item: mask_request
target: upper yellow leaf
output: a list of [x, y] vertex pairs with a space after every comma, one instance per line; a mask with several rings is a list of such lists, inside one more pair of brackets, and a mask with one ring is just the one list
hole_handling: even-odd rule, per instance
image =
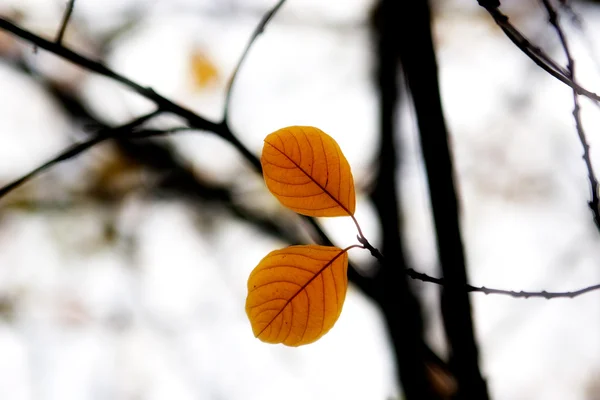
[[251, 323], [254, 335], [262, 341], [270, 343], [282, 343], [289, 346], [298, 346], [314, 342], [330, 330], [340, 315], [348, 286], [347, 275], [348, 256], [346, 251], [336, 247], [306, 245], [304, 246], [292, 246], [269, 253], [252, 272], [248, 281], [248, 294], [246, 302], [246, 312]]
[[333, 138], [317, 128], [308, 126], [290, 126], [273, 132], [265, 138], [261, 161], [266, 185], [282, 204], [300, 214], [318, 217], [349, 216], [355, 213], [355, 192], [353, 178], [350, 167], [339, 146]]

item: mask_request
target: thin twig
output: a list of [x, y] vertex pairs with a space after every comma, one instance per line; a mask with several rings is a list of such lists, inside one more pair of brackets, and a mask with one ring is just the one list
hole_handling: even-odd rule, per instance
[[[586, 165], [589, 180], [591, 188], [591, 201], [588, 202], [588, 205], [592, 211], [596, 226], [600, 231], [600, 200], [598, 196], [598, 182], [593, 167], [590, 155], [590, 147], [586, 137], [581, 118], [581, 110], [579, 102], [579, 96], [576, 90], [573, 90], [573, 97], [574, 107], [572, 112], [574, 119], [578, 136], [583, 148], [583, 159]], [[567, 39], [558, 17], [556, 10], [552, 5], [549, 0], [541, 0], [548, 14], [549, 22], [552, 25], [556, 32], [567, 59], [567, 75], [571, 81], [575, 81], [575, 62], [571, 54]]]
[[[600, 289], [600, 284], [590, 286], [573, 291], [551, 292], [545, 290], [541, 291], [515, 291], [492, 288], [484, 287], [486, 286], [479, 287], [468, 284], [460, 286], [454, 285], [448, 282], [443, 278], [433, 277], [424, 273], [419, 272], [411, 268], [404, 270], [408, 277], [422, 282], [431, 283], [447, 288], [461, 289], [467, 292], [474, 292], [483, 293], [487, 295], [491, 294], [504, 295], [516, 298], [543, 298], [547, 299], [564, 298], [573, 298]], [[372, 255], [376, 258], [383, 264], [385, 258], [378, 249], [374, 247], [364, 238], [357, 238], [365, 249], [370, 251]]]
[[499, 2], [495, 1], [490, 1], [478, 0], [479, 4], [488, 12], [510, 40], [526, 55], [537, 65], [552, 76], [566, 85], [570, 87], [579, 94], [593, 100], [596, 104], [600, 103], [600, 95], [586, 89], [573, 80], [568, 77], [568, 73], [565, 69], [561, 67], [550, 57], [538, 47], [533, 45], [520, 31], [510, 23], [508, 17], [498, 9]]
[[[600, 284], [598, 284], [572, 291], [552, 292], [544, 290], [542, 291], [515, 291], [490, 288], [484, 286], [478, 287], [467, 284], [461, 287], [464, 291], [483, 293], [487, 295], [491, 294], [504, 295], [516, 298], [543, 298], [547, 299], [566, 298], [573, 298], [600, 289]], [[432, 277], [426, 274], [418, 272], [413, 269], [407, 269], [407, 275], [411, 278], [419, 281], [436, 284], [445, 287], [450, 286], [443, 278]]]
[[[160, 95], [150, 88], [146, 88], [127, 78], [111, 70], [101, 63], [85, 57], [65, 47], [49, 41], [33, 33], [23, 29], [5, 19], [0, 16], [0, 28], [33, 44], [35, 48], [42, 48], [89, 71], [94, 72], [125, 85], [142, 96], [155, 103], [160, 110], [169, 111], [185, 119], [193, 128], [213, 133], [227, 141], [238, 150], [257, 173], [262, 174], [260, 160], [240, 142], [225, 123], [216, 123], [208, 120], [183, 107], [176, 104]], [[375, 297], [370, 280], [362, 276], [353, 268], [348, 271], [349, 277], [358, 284], [365, 293], [371, 297]], [[327, 245], [334, 245], [315, 219], [305, 216], [305, 220], [314, 230], [318, 242]]]
[[56, 39], [56, 44], [61, 45], [67, 26], [73, 11], [74, 7], [75, 0], [69, 0], [67, 4], [66, 8], [60, 28]]
[[285, 0], [279, 0], [273, 8], [265, 14], [255, 29], [250, 39], [247, 44], [245, 49], [235, 68], [233, 73], [228, 83], [228, 86], [226, 92], [223, 120], [223, 124], [227, 124], [230, 106], [232, 91], [239, 71], [256, 39], [263, 33], [266, 26], [285, 2]]
[[[551, 292], [545, 290], [541, 291], [515, 291], [492, 288], [484, 287], [486, 286], [479, 287], [468, 284], [461, 286], [454, 285], [448, 282], [443, 278], [433, 277], [424, 273], [419, 272], [411, 268], [404, 270], [408, 277], [422, 282], [431, 283], [448, 288], [456, 288], [465, 290], [467, 292], [474, 292], [483, 293], [487, 295], [493, 294], [510, 296], [516, 298], [544, 298], [548, 299], [561, 298], [573, 298], [596, 290], [600, 290], [600, 284], [590, 286], [573, 291]], [[384, 255], [375, 247], [370, 244], [368, 240], [364, 237], [357, 236], [359, 243], [383, 264], [385, 259]]]
[[49, 168], [59, 163], [73, 158], [96, 145], [104, 141], [132, 131], [138, 126], [160, 113], [158, 110], [140, 117], [126, 124], [113, 128], [107, 128], [103, 129], [90, 139], [86, 141], [72, 145], [57, 156], [48, 161], [12, 182], [0, 188], [0, 199], [18, 187], [27, 182]]
[[600, 69], [600, 58], [598, 52], [595, 48], [595, 42], [585, 24], [581, 16], [572, 6], [568, 1], [560, 0], [560, 6], [559, 11], [567, 15], [569, 20], [572, 25], [580, 34], [581, 38], [584, 42], [590, 57], [593, 61], [597, 70]]
[[222, 131], [219, 125], [205, 119], [160, 95], [152, 89], [141, 85], [119, 74], [97, 61], [92, 60], [62, 45], [52, 42], [19, 27], [4, 18], [0, 17], [0, 29], [6, 30], [38, 47], [46, 50], [88, 70], [106, 77], [123, 84], [139, 94], [154, 102], [158, 107], [164, 111], [168, 111], [178, 115], [185, 119], [194, 127], [198, 129], [208, 130], [218, 132]]
[[228, 141], [259, 171], [261, 170], [260, 162], [256, 156], [243, 145], [225, 124], [212, 122], [202, 117], [190, 110], [162, 96], [150, 88], [141, 85], [119, 74], [105, 66], [63, 46], [47, 40], [29, 31], [25, 30], [5, 19], [0, 16], [0, 28], [13, 34], [35, 45], [86, 69], [121, 83], [156, 104], [159, 109], [173, 113], [185, 119], [193, 127], [197, 129], [212, 132]]
[[[87, 58], [61, 45], [51, 42], [13, 24], [0, 16], [0, 28], [13, 34], [29, 42], [88, 70], [99, 74], [121, 83], [127, 86], [139, 94], [154, 102], [158, 107], [160, 111], [169, 111], [187, 120], [192, 127], [201, 130], [212, 132], [222, 137], [236, 147], [255, 168], [260, 171], [260, 161], [240, 143], [226, 126], [208, 120], [160, 95], [150, 88], [144, 87], [118, 74], [100, 63]], [[498, 294], [521, 298], [535, 297], [552, 298], [572, 298], [596, 290], [600, 289], [600, 284], [569, 292], [550, 292], [544, 291], [538, 292], [512, 291], [467, 285], [463, 289], [469, 292], [479, 292], [487, 294]], [[73, 147], [82, 146], [84, 150], [70, 148], [53, 160], [30, 173], [33, 176], [69, 156], [68, 152], [77, 152], [71, 158], [92, 146], [82, 143]], [[411, 269], [406, 271], [407, 275], [413, 279], [448, 287], [443, 278], [436, 278]], [[321, 240], [327, 243], [331, 242], [314, 219], [308, 220], [319, 235]], [[578, 93], [594, 100], [600, 100], [600, 97], [579, 87]], [[366, 244], [362, 243], [371, 252], [379, 253], [378, 258], [383, 257], [379, 251], [373, 247], [369, 248]], [[31, 177], [23, 177], [21, 182], [15, 181], [11, 185], [18, 186]], [[7, 187], [0, 189], [0, 198], [5, 192]], [[106, 140], [96, 137], [97, 143]]]

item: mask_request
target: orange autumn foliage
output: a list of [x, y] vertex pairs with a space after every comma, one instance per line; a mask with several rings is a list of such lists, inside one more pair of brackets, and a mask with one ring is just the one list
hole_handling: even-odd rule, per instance
[[349, 164], [335, 140], [318, 128], [306, 126], [291, 126], [275, 131], [266, 137], [261, 160], [265, 182], [269, 190], [285, 206], [300, 214], [317, 217], [351, 216], [355, 211], [355, 191], [353, 178]]
[[[347, 275], [348, 259], [347, 250], [358, 245], [342, 249], [331, 246], [304, 245], [273, 251], [261, 260], [248, 279], [248, 295], [246, 301], [246, 311], [256, 337], [267, 343], [282, 343], [289, 346], [298, 346], [314, 342], [328, 332], [339, 318], [344, 302], [348, 284]], [[275, 131], [266, 137], [261, 160], [265, 182], [272, 194], [285, 206], [300, 214], [318, 217], [353, 216], [355, 211], [355, 187], [349, 164], [335, 140], [318, 128], [307, 126], [291, 126]]]
[[329, 246], [307, 245], [305, 246], [292, 246], [269, 253], [252, 272], [248, 281], [248, 295], [246, 303], [246, 312], [252, 324], [253, 333], [261, 340], [270, 343], [282, 343], [289, 346], [298, 346], [314, 342], [330, 330], [340, 315], [347, 290], [347, 274], [348, 258], [345, 250]]

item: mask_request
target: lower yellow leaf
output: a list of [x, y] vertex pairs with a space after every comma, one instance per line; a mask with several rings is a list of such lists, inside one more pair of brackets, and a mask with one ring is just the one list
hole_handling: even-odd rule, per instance
[[347, 276], [348, 257], [346, 251], [336, 247], [306, 245], [304, 246], [291, 246], [287, 248], [273, 251], [261, 260], [248, 279], [248, 294], [246, 302], [246, 312], [251, 323], [254, 335], [262, 341], [270, 343], [282, 343], [289, 346], [298, 346], [314, 342], [328, 332], [333, 326], [341, 313], [348, 285]]

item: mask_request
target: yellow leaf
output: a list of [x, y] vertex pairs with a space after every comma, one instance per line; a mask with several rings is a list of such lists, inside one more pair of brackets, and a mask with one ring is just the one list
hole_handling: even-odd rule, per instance
[[261, 340], [268, 343], [282, 343], [289, 346], [298, 346], [314, 342], [330, 330], [340, 315], [345, 298], [348, 283], [347, 278], [348, 255], [346, 250], [334, 247], [311, 245], [289, 247], [269, 253], [251, 273], [248, 282], [248, 294], [246, 302], [246, 312], [251, 323], [254, 335]]
[[268, 188], [282, 204], [300, 214], [318, 217], [351, 216], [355, 213], [355, 193], [354, 182], [349, 164], [335, 140], [318, 128], [307, 126], [290, 126], [273, 132], [266, 137], [261, 158], [264, 178]]
[[191, 55], [191, 71], [194, 82], [197, 88], [202, 89], [208, 87], [212, 83], [216, 81], [218, 77], [218, 72], [217, 68], [207, 55], [198, 50], [194, 50]]

